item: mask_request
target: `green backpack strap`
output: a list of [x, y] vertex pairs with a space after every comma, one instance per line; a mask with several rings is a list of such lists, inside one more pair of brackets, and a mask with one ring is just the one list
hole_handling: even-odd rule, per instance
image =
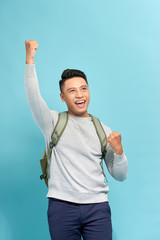
[[64, 131], [68, 121], [68, 112], [61, 112], [60, 114], [59, 112], [58, 119], [58, 120], [54, 128], [53, 132], [51, 136], [51, 141], [49, 145], [50, 147], [48, 151], [47, 158], [49, 159], [51, 157], [52, 149], [55, 145], [56, 146], [63, 132]]
[[[91, 117], [95, 128], [100, 141], [101, 145], [102, 158], [103, 160], [106, 154], [107, 138], [107, 136], [105, 132], [99, 119], [94, 116], [90, 114]], [[103, 165], [103, 161], [101, 161], [101, 165], [103, 173], [107, 182], [108, 182], [107, 178], [104, 171]]]
[[61, 136], [64, 131], [68, 121], [68, 112], [62, 112], [58, 114], [58, 119], [51, 136], [51, 141], [49, 145], [48, 153], [46, 155], [46, 149], [45, 149], [43, 157], [40, 161], [41, 168], [43, 173], [40, 177], [41, 180], [44, 179], [47, 186], [48, 186], [49, 170], [48, 160], [51, 156], [53, 147], [56, 146]]

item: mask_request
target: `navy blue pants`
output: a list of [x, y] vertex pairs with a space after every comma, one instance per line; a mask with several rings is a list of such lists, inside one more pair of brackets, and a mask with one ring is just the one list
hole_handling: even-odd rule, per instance
[[108, 202], [95, 203], [87, 204], [80, 204], [67, 201], [61, 200], [54, 198], [49, 198], [48, 212], [47, 213], [48, 217], [49, 229], [52, 240], [81, 240], [81, 237], [83, 237], [83, 240], [112, 240], [112, 233], [111, 212], [110, 207]]

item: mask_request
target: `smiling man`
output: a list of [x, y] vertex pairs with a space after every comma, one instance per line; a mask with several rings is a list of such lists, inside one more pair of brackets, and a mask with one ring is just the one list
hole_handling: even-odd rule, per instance
[[[82, 71], [73, 69], [67, 69], [63, 72], [59, 83], [61, 100], [66, 103], [68, 110], [69, 118], [65, 129], [57, 145], [53, 147], [51, 156], [48, 160], [49, 164], [49, 169], [48, 190], [47, 197], [49, 201], [47, 214], [50, 234], [52, 240], [80, 240], [83, 235], [83, 240], [112, 240], [112, 234], [111, 211], [108, 198], [109, 187], [105, 180], [101, 165], [102, 158], [101, 145], [91, 117], [88, 113], [88, 105], [90, 101], [90, 94], [86, 75]], [[41, 95], [39, 89], [34, 60], [35, 52], [38, 48], [38, 43], [34, 40], [27, 40], [25, 43], [26, 49], [25, 80], [26, 96], [34, 119], [41, 130], [44, 136], [46, 144], [46, 151], [48, 151], [51, 140], [51, 135], [58, 119], [58, 112], [54, 110], [50, 110]], [[106, 143], [106, 153], [104, 160], [108, 170], [112, 177], [119, 181], [124, 181], [127, 176], [128, 165], [126, 156], [124, 154], [121, 139], [121, 134], [117, 132], [112, 132], [110, 128], [101, 123], [107, 137]]]
[[60, 89], [61, 91], [60, 96], [63, 102], [66, 102], [68, 109], [69, 114], [76, 116], [83, 117], [89, 117], [87, 110], [90, 99], [90, 95], [88, 87], [88, 83], [86, 77], [84, 73], [78, 70], [70, 69], [68, 69], [64, 71], [62, 75], [62, 79], [59, 84], [60, 85]]

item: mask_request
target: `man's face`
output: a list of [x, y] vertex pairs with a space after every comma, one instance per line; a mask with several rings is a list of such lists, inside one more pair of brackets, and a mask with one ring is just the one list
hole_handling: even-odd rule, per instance
[[90, 95], [87, 83], [86, 82], [82, 77], [72, 77], [74, 78], [67, 79], [64, 84], [63, 89], [63, 93], [60, 94], [60, 96], [63, 102], [66, 102], [68, 108], [68, 112], [72, 115], [82, 117], [87, 117], [89, 116], [87, 112], [88, 105], [90, 100]]

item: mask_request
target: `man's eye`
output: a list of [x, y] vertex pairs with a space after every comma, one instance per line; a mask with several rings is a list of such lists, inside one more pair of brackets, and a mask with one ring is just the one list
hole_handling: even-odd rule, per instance
[[83, 87], [85, 88], [82, 88], [83, 92], [84, 91], [88, 88]]
[[73, 89], [71, 90], [70, 91], [70, 92], [74, 92], [76, 90]]

